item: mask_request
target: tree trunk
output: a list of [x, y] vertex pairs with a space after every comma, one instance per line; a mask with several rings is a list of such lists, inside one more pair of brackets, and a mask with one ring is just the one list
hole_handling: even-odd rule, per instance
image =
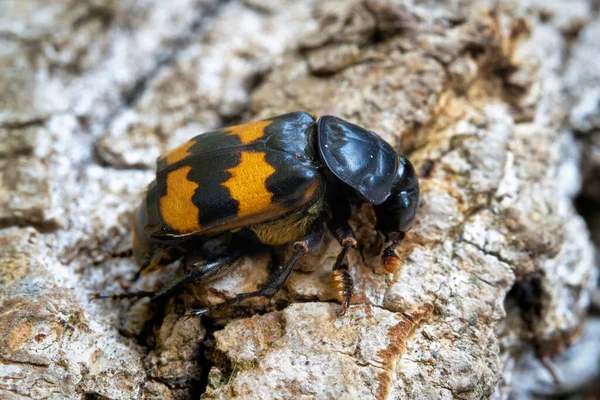
[[[318, 0], [218, 1], [5, 0], [0, 2], [0, 371], [0, 398], [168, 398], [249, 398], [472, 399], [529, 395], [526, 379], [519, 380], [525, 358], [546, 363], [569, 348], [582, 333], [597, 274], [592, 241], [572, 202], [582, 186], [578, 140], [582, 140], [586, 196], [598, 202], [600, 71], [600, 19], [595, 1], [497, 1]], [[130, 219], [154, 173], [155, 160], [161, 153], [204, 131], [301, 109], [315, 115], [334, 114], [378, 133], [413, 162], [420, 174], [421, 200], [417, 222], [397, 251], [401, 266], [392, 272], [381, 267], [382, 238], [375, 233], [373, 209], [364, 205], [350, 221], [361, 245], [348, 256], [356, 290], [349, 313], [338, 318], [327, 282], [339, 245], [328, 237], [320, 253], [306, 258], [275, 298], [251, 300], [207, 318], [186, 318], [185, 311], [261, 287], [269, 273], [270, 254], [247, 256], [234, 270], [208, 286], [195, 285], [161, 307], [145, 300], [113, 302], [89, 299], [97, 291], [155, 290], [181, 272], [177, 263], [131, 283], [137, 266], [121, 253], [130, 246]], [[589, 374], [598, 373], [598, 318], [591, 326]], [[547, 375], [543, 390], [555, 388]]]

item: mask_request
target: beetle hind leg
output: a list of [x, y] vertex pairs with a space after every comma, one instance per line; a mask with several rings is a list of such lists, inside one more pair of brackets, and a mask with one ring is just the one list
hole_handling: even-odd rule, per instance
[[109, 293], [95, 293], [92, 298], [99, 299], [111, 299], [116, 300], [120, 299], [150, 297], [152, 301], [169, 298], [177, 294], [188, 284], [196, 281], [203, 282], [207, 282], [218, 277], [242, 257], [242, 251], [235, 249], [223, 256], [208, 262], [199, 262], [191, 265], [187, 273], [180, 277], [170, 282], [159, 291], [143, 291], [113, 294]]
[[199, 262], [192, 265], [186, 274], [172, 281], [159, 291], [154, 294], [151, 299], [153, 301], [174, 296], [178, 293], [188, 284], [194, 282], [199, 282], [206, 283], [216, 278], [221, 275], [226, 271], [242, 257], [243, 254], [240, 250], [236, 249], [229, 252], [225, 255], [210, 262]]
[[194, 310], [187, 315], [191, 316], [199, 316], [211, 313], [253, 297], [265, 297], [269, 298], [275, 295], [284, 285], [298, 261], [303, 256], [309, 252], [313, 251], [321, 244], [323, 236], [322, 226], [318, 226], [304, 239], [294, 243], [294, 251], [292, 255], [285, 265], [275, 268], [266, 284], [262, 288], [257, 291], [239, 294], [232, 298], [226, 300], [210, 308]]
[[91, 299], [108, 299], [112, 300], [131, 299], [137, 299], [145, 297], [150, 297], [154, 296], [155, 292], [147, 291], [140, 291], [136, 292], [116, 293], [98, 292], [93, 294]]

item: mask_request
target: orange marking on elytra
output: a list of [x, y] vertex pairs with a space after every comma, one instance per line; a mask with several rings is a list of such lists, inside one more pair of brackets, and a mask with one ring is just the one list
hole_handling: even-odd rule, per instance
[[229, 127], [224, 129], [224, 131], [229, 132], [228, 135], [237, 135], [242, 143], [245, 144], [252, 142], [264, 136], [264, 129], [273, 122], [269, 120], [261, 120], [235, 126]]
[[221, 185], [229, 189], [231, 197], [239, 202], [238, 218], [260, 214], [273, 207], [272, 200], [272, 193], [267, 190], [266, 185], [266, 180], [277, 171], [271, 165], [267, 163], [265, 158], [266, 154], [262, 152], [240, 152], [241, 162], [235, 167], [227, 170], [232, 176], [225, 182]]
[[161, 158], [166, 160], [166, 165], [171, 165], [183, 159], [190, 154], [189, 149], [196, 143], [195, 140], [191, 140], [163, 154]]
[[192, 201], [192, 197], [199, 185], [196, 182], [188, 181], [187, 176], [192, 167], [186, 166], [172, 171], [167, 174], [166, 181], [166, 195], [159, 198], [159, 207], [161, 216], [164, 222], [171, 228], [181, 233], [188, 233], [200, 231], [199, 219], [199, 211], [196, 205]]

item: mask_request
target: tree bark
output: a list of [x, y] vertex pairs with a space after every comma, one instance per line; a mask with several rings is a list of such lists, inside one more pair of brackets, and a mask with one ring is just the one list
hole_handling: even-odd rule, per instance
[[[528, 353], [545, 362], [568, 349], [581, 334], [597, 276], [594, 249], [583, 219], [576, 212], [572, 201], [582, 187], [576, 134], [583, 142], [585, 192], [597, 197], [598, 146], [600, 90], [600, 54], [598, 4], [592, 1], [489, 1], [413, 2], [404, 0], [256, 1], [177, 0], [168, 2], [110, 1], [3, 0], [0, 4], [0, 295], [0, 398], [25, 398], [263, 398], [460, 399], [503, 398], [518, 392], [517, 361]], [[197, 134], [224, 126], [299, 110], [336, 115], [376, 132], [407, 155], [420, 173], [421, 201], [417, 221], [398, 250], [400, 268], [388, 272], [381, 267], [382, 238], [375, 233], [373, 209], [364, 205], [350, 221], [361, 245], [348, 256], [356, 290], [349, 313], [338, 318], [328, 287], [328, 276], [339, 246], [328, 236], [320, 253], [306, 258], [274, 299], [256, 299], [225, 310], [208, 319], [186, 318], [185, 311], [261, 287], [269, 273], [270, 254], [246, 257], [234, 270], [208, 286], [196, 285], [162, 307], [140, 301], [91, 301], [90, 294], [99, 291], [155, 290], [181, 272], [177, 263], [131, 284], [137, 268], [131, 259], [119, 255], [130, 246], [130, 219], [153, 175], [156, 156]]]

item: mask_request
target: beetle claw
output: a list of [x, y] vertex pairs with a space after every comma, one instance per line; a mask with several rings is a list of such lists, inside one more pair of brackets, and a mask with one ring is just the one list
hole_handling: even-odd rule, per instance
[[350, 305], [351, 297], [351, 291], [349, 291], [346, 295], [344, 301], [336, 313], [337, 317], [343, 317], [346, 313]]

